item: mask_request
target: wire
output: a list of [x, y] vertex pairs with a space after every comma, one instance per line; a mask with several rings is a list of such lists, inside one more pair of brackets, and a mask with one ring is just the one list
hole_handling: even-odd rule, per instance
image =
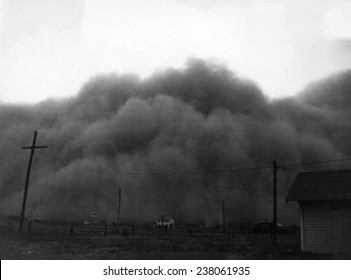
[[[99, 170], [89, 168], [84, 166], [81, 171], [91, 170], [92, 172], [96, 172], [100, 173], [103, 172], [118, 175], [123, 175], [144, 176], [152, 176], [173, 175], [188, 175], [197, 174], [218, 173], [229, 173], [233, 172], [250, 171], [267, 169], [271, 169], [272, 167], [271, 166], [253, 167], [248, 168], [230, 169], [216, 169], [200, 170], [180, 171], [176, 171], [154, 172], [139, 172], [121, 171], [115, 172], [117, 171], [107, 168], [105, 168], [99, 167]], [[49, 157], [53, 157], [49, 155], [48, 155], [40, 154]], [[71, 167], [69, 168], [77, 168], [75, 167], [69, 166]]]
[[[175, 175], [190, 175], [201, 174], [224, 173], [230, 173], [246, 171], [252, 171], [259, 170], [272, 169], [272, 166], [262, 166], [258, 167], [254, 167], [233, 169], [219, 169], [201, 170], [179, 171], [153, 172], [131, 172], [121, 171], [115, 172], [117, 171], [107, 168], [99, 167], [99, 170], [91, 169], [85, 167], [79, 170], [84, 171], [90, 170], [92, 172], [96, 172], [100, 173], [102, 172], [115, 175], [120, 175], [143, 176], [152, 176]], [[285, 171], [285, 169], [293, 167], [307, 167], [307, 165], [311, 165], [325, 163], [341, 162], [346, 161], [351, 161], [348, 157], [347, 159], [343, 159], [329, 160], [319, 161], [305, 162], [298, 164], [294, 164], [278, 165], [278, 169]], [[69, 167], [72, 168], [77, 168], [75, 167]], [[136, 178], [138, 177], [133, 177]]]
[[266, 167], [254, 167], [250, 168], [230, 169], [224, 169], [204, 170], [182, 171], [158, 172], [141, 173], [133, 172], [123, 172], [123, 174], [136, 175], [148, 175], [152, 176], [169, 175], [185, 175], [198, 174], [217, 173], [228, 173], [246, 171], [269, 169], [273, 167], [269, 167], [265, 166]]
[[[104, 173], [112, 175], [121, 176], [128, 176], [132, 179], [143, 180], [141, 177], [147, 176], [151, 176], [180, 175], [212, 174], [221, 173], [230, 173], [247, 171], [264, 170], [268, 170], [272, 169], [272, 166], [266, 166], [246, 168], [234, 169], [225, 169], [203, 170], [181, 171], [155, 172], [130, 172], [116, 171], [112, 169], [99, 167], [99, 170], [94, 169], [87, 167], [72, 166], [68, 167], [81, 172], [96, 173]], [[337, 166], [308, 166], [317, 164], [338, 162], [351, 161], [351, 159], [347, 158], [341, 159], [318, 161], [305, 162], [298, 164], [287, 164], [278, 166], [279, 170], [283, 171], [292, 172], [303, 171], [314, 168], [316, 169], [337, 168], [346, 168], [350, 167], [349, 165]], [[197, 186], [196, 184], [184, 183], [179, 184], [185, 184]]]
[[289, 167], [301, 166], [310, 165], [324, 163], [329, 163], [345, 161], [351, 161], [351, 158], [347, 158], [343, 159], [329, 160], [319, 161], [305, 162], [298, 164], [297, 164], [282, 165], [278, 166], [284, 168]]
[[[84, 167], [80, 168], [78, 167], [80, 171], [94, 173], [105, 173], [113, 175], [123, 175], [130, 176], [135, 179], [141, 179], [135, 176], [153, 176], [176, 175], [186, 175], [207, 174], [226, 173], [230, 173], [246, 171], [252, 171], [259, 170], [272, 169], [272, 166], [261, 166], [259, 167], [255, 167], [232, 169], [217, 169], [201, 170], [179, 171], [152, 172], [139, 172], [121, 171], [117, 171], [109, 168], [105, 168], [99, 167], [99, 170], [88, 168], [90, 167]], [[306, 168], [310, 165], [325, 163], [331, 163], [338, 162], [351, 161], [351, 158], [345, 158], [343, 159], [327, 160], [306, 162], [291, 164], [279, 165], [277, 169], [284, 171], [291, 171], [293, 167], [297, 168], [301, 168], [305, 167]], [[40, 155], [44, 155], [44, 156], [52, 158], [53, 156], [45, 154], [40, 153]], [[77, 170], [77, 167], [69, 167]]]
[[332, 171], [343, 170], [347, 170], [351, 168], [351, 165], [344, 165], [340, 166], [319, 166], [304, 168], [302, 168], [286, 169], [282, 171], [289, 172], [310, 172], [327, 171]]

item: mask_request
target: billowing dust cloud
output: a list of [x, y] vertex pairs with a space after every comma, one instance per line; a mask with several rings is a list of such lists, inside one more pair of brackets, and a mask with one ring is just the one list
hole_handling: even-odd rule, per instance
[[[84, 220], [93, 212], [98, 212], [99, 216], [110, 221], [116, 220], [118, 204], [118, 189], [122, 189], [121, 210], [121, 221], [151, 222], [163, 215], [173, 217], [180, 223], [203, 223], [205, 215], [212, 215], [215, 223], [220, 223], [223, 200], [226, 208], [226, 221], [233, 224], [256, 222], [266, 219], [271, 220], [272, 198], [272, 161], [276, 160], [279, 165], [312, 161], [346, 158], [351, 156], [351, 127], [350, 123], [351, 89], [351, 72], [345, 72], [309, 86], [294, 98], [270, 101], [254, 82], [241, 78], [224, 66], [191, 58], [183, 69], [170, 69], [157, 73], [145, 80], [135, 76], [111, 74], [94, 77], [83, 86], [77, 96], [68, 99], [56, 101], [50, 100], [34, 105], [0, 105], [1, 136], [0, 141], [0, 187], [2, 215], [20, 215], [29, 150], [21, 150], [22, 146], [31, 144], [34, 130], [38, 131], [37, 145], [49, 145], [49, 148], [35, 151], [30, 182], [26, 215], [44, 219]], [[284, 199], [297, 171], [280, 169], [278, 176], [279, 221], [294, 222], [297, 214], [295, 203], [286, 204]], [[241, 171], [229, 171], [252, 167], [264, 167], [268, 168]]]

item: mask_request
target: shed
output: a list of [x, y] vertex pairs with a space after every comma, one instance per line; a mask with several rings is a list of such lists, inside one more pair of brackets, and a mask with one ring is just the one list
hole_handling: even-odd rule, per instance
[[301, 250], [306, 252], [308, 251], [318, 253], [349, 253], [351, 250], [351, 170], [336, 170], [332, 171], [306, 172], [298, 173], [292, 186], [287, 196], [286, 201], [296, 201], [299, 203], [301, 236]]

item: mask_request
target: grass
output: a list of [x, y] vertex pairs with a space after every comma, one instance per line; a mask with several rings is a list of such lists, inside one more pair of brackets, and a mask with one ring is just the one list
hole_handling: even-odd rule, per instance
[[298, 235], [284, 235], [278, 236], [277, 245], [273, 246], [269, 235], [245, 234], [241, 233], [223, 234], [219, 231], [209, 231], [205, 229], [195, 229], [191, 234], [186, 230], [175, 230], [163, 236], [160, 231], [154, 229], [147, 234], [136, 230], [135, 234], [122, 234], [123, 230], [118, 234], [109, 234], [105, 236], [96, 232], [92, 234], [83, 233], [70, 236], [68, 232], [50, 232], [46, 231], [21, 234], [2, 229], [0, 233], [1, 237], [0, 246], [0, 259], [95, 259], [170, 259], [251, 259], [255, 260], [268, 259], [315, 259], [326, 258], [330, 256], [300, 253]]

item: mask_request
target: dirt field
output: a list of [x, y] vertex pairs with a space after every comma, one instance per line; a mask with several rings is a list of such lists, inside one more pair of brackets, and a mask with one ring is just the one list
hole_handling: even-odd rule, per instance
[[223, 234], [219, 231], [208, 231], [204, 229], [198, 229], [191, 231], [180, 229], [165, 234], [158, 230], [151, 230], [147, 232], [136, 231], [132, 233], [125, 230], [118, 233], [104, 235], [104, 232], [77, 232], [71, 236], [68, 232], [33, 232], [20, 234], [2, 227], [1, 231], [0, 254], [1, 259], [23, 259], [27, 260], [32, 259], [107, 259], [214, 259], [311, 259], [330, 258], [330, 256], [303, 254], [299, 252], [299, 240], [298, 235], [284, 235], [278, 236], [277, 245], [273, 246], [269, 235], [246, 234], [238, 233]]

